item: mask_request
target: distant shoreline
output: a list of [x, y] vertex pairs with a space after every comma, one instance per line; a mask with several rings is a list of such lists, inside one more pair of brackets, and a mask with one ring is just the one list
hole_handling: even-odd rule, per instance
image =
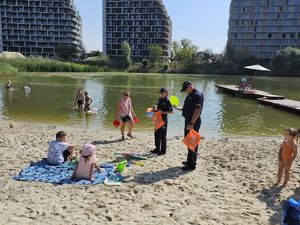
[[[62, 124], [57, 124], [49, 122], [50, 123], [44, 122], [33, 122], [14, 120], [15, 126], [14, 128], [9, 128], [9, 124], [10, 120], [9, 119], [0, 121], [0, 126], [6, 129], [18, 129], [18, 127], [28, 126], [37, 127], [45, 127], [54, 128], [57, 130], [65, 130], [63, 129], [73, 130], [76, 132], [85, 131], [96, 132], [100, 132], [112, 134], [119, 138], [120, 132], [119, 128], [113, 128], [115, 127], [107, 128], [87, 128], [74, 125]], [[203, 140], [219, 140], [232, 139], [238, 141], [244, 141], [246, 142], [268, 140], [275, 140], [282, 137], [279, 135], [253, 136], [254, 135], [243, 135], [237, 134], [235, 135], [221, 135], [218, 137], [203, 137], [202, 141]], [[136, 135], [146, 135], [153, 134], [153, 128], [134, 128], [133, 133]], [[181, 140], [183, 137], [183, 135], [172, 135], [168, 136], [168, 140]]]

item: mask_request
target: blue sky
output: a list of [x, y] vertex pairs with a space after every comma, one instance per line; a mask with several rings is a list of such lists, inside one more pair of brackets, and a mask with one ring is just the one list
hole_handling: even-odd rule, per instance
[[[173, 23], [173, 40], [179, 40], [183, 38], [187, 38], [193, 41], [194, 44], [198, 45], [200, 49], [210, 48], [215, 52], [222, 52], [226, 44], [228, 24], [230, 0], [163, 0]], [[102, 50], [102, 0], [75, 0], [76, 7], [79, 11], [82, 18], [83, 28], [83, 41], [88, 51], [93, 50]]]

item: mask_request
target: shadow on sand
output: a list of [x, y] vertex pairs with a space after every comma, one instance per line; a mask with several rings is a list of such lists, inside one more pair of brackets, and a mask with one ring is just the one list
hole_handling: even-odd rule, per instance
[[282, 224], [280, 223], [281, 217], [281, 209], [283, 201], [279, 202], [281, 191], [284, 189], [282, 188], [284, 187], [280, 186], [273, 185], [272, 187], [268, 188], [264, 188], [260, 193], [257, 198], [261, 201], [266, 203], [267, 208], [271, 209], [274, 213], [269, 219], [269, 224], [271, 225], [278, 224]]
[[268, 189], [266, 188], [261, 191], [257, 198], [261, 201], [266, 203], [266, 206], [274, 212], [274, 213], [269, 219], [269, 224], [272, 225], [277, 224], [281, 224], [281, 212], [283, 205], [284, 201], [290, 198], [294, 198], [297, 202], [300, 197], [300, 188], [296, 188], [293, 195], [284, 200], [280, 201], [279, 200], [280, 195], [283, 188], [282, 186], [277, 187], [274, 185]]
[[158, 182], [162, 180], [169, 179], [173, 179], [185, 174], [188, 173], [181, 170], [181, 167], [174, 167], [166, 169], [159, 171], [146, 173], [142, 173], [135, 176], [131, 181], [132, 182], [134, 182], [138, 184], [147, 185], [152, 184]]
[[115, 143], [121, 142], [125, 141], [121, 139], [117, 139], [115, 140], [111, 140], [107, 141], [109, 140], [98, 141], [94, 141], [90, 144], [97, 145], [105, 145]]

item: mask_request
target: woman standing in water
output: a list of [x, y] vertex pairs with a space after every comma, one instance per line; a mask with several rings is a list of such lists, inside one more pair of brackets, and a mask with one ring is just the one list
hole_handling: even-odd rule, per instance
[[121, 124], [120, 131], [121, 129], [122, 140], [126, 139], [125, 138], [124, 131], [125, 133], [125, 126], [127, 122], [129, 125], [127, 136], [131, 138], [133, 138], [132, 132], [134, 125], [134, 119], [132, 118], [136, 118], [136, 115], [133, 109], [132, 103], [131, 101], [130, 94], [128, 91], [124, 91], [123, 94], [122, 98], [118, 101], [116, 112], [116, 120], [120, 120]]

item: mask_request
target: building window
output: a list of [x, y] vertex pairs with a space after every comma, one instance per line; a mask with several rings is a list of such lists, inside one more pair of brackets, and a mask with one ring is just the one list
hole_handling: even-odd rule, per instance
[[256, 34], [254, 32], [253, 38], [256, 38]]
[[286, 38], [286, 34], [284, 32], [282, 35], [282, 38]]
[[238, 25], [238, 21], [236, 21], [236, 25]]
[[295, 34], [293, 32], [290, 36], [290, 38], [295, 38]]
[[268, 36], [269, 40], [270, 39], [272, 38], [272, 34], [269, 33]]

